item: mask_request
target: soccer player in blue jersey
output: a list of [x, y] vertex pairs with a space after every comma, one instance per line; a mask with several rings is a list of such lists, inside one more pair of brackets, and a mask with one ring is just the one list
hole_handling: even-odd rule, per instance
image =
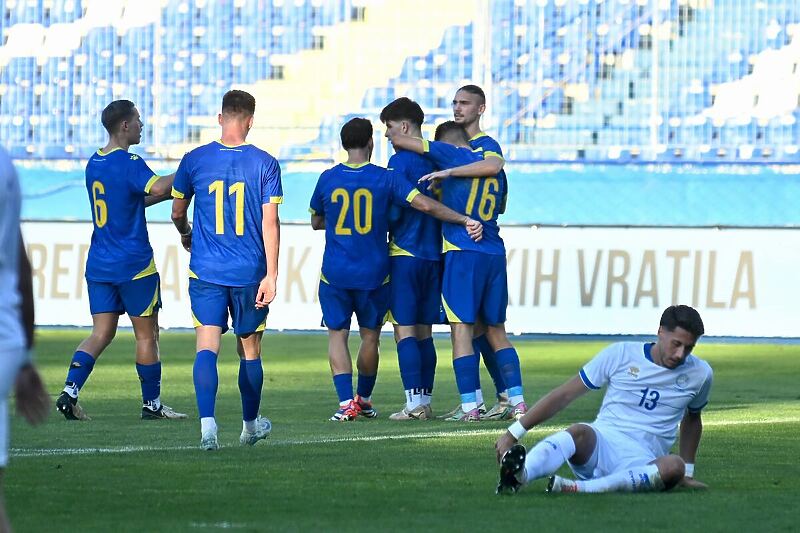
[[[329, 334], [329, 360], [340, 407], [330, 419], [336, 421], [352, 421], [359, 415], [371, 418], [377, 415], [370, 398], [377, 376], [379, 335], [388, 309], [390, 293], [390, 265], [387, 239], [390, 207], [408, 205], [462, 229], [466, 239], [480, 240], [483, 228], [480, 222], [450, 209], [423, 194], [404, 176], [369, 163], [373, 147], [371, 122], [362, 118], [353, 118], [341, 130], [342, 147], [348, 152], [348, 160], [322, 173], [310, 201], [311, 223], [315, 230], [325, 229], [326, 239], [319, 290], [319, 298], [325, 324]], [[353, 396], [352, 363], [347, 342], [353, 312], [357, 317], [361, 341], [357, 361], [358, 375], [357, 394]]]
[[[389, 420], [424, 420], [432, 418], [431, 403], [437, 357], [432, 335], [432, 324], [439, 322], [441, 285], [441, 225], [438, 220], [412, 208], [400, 209], [397, 217], [390, 225], [390, 238], [389, 251], [391, 267], [389, 317], [393, 324], [400, 372], [406, 399], [405, 407], [389, 416]], [[425, 114], [417, 103], [405, 97], [400, 97], [381, 110], [380, 119], [386, 127], [385, 136], [390, 139], [395, 133], [420, 137]], [[399, 150], [389, 159], [388, 166], [399, 179], [404, 179], [423, 194], [433, 197], [433, 191], [419, 183], [420, 178], [436, 170], [430, 161], [418, 154], [404, 150]]]
[[142, 419], [178, 419], [187, 417], [160, 402], [161, 366], [158, 341], [159, 333], [157, 316], [160, 308], [160, 280], [155, 264], [147, 230], [144, 211], [145, 207], [168, 198], [174, 175], [156, 176], [141, 157], [128, 151], [131, 146], [140, 143], [143, 124], [134, 103], [127, 100], [118, 100], [111, 103], [102, 111], [101, 120], [110, 137], [107, 145], [91, 156], [85, 171], [86, 188], [92, 209], [94, 226], [85, 271], [93, 327], [91, 335], [81, 343], [73, 355], [63, 391], [56, 401], [57, 409], [69, 420], [89, 420], [78, 401], [78, 396], [104, 349], [110, 344], [116, 333], [120, 314], [127, 313], [132, 323], [136, 340], [136, 368], [140, 379], [143, 403], [141, 414]]
[[[215, 406], [218, 383], [217, 361], [222, 335], [228, 328], [229, 314], [237, 340], [237, 350], [240, 360], [238, 380], [242, 403], [243, 421], [240, 444], [248, 447], [267, 437], [271, 430], [271, 421], [259, 415], [263, 382], [261, 342], [270, 303], [275, 297], [278, 268], [279, 234], [278, 206], [283, 200], [280, 168], [276, 158], [245, 141], [254, 122], [255, 98], [242, 90], [230, 90], [224, 95], [218, 121], [222, 128], [221, 139], [195, 149], [184, 156], [177, 171], [172, 192], [173, 202], [172, 218], [185, 248], [191, 251], [189, 293], [196, 334], [196, 354], [193, 377], [201, 426], [201, 448], [211, 451], [218, 448]], [[188, 220], [188, 206], [194, 197], [193, 227]]]
[[484, 225], [484, 239], [478, 243], [465, 238], [462, 230], [449, 224], [443, 224], [444, 274], [442, 289], [442, 302], [451, 326], [453, 342], [453, 364], [461, 400], [460, 408], [449, 420], [470, 421], [479, 420], [481, 416], [476, 392], [479, 387], [479, 359], [472, 344], [473, 326], [479, 319], [488, 325], [487, 339], [497, 355], [498, 363], [515, 413], [520, 416], [527, 410], [524, 400], [518, 354], [509, 341], [505, 331], [506, 309], [508, 300], [505, 249], [497, 223], [497, 217], [504, 193], [502, 183], [496, 176], [458, 179], [464, 171], [474, 171], [474, 176], [484, 176], [484, 167], [495, 165], [481, 150], [475, 151], [469, 147], [467, 134], [462, 126], [449, 120], [436, 128], [436, 141], [432, 142], [403, 135], [392, 137], [394, 147], [415, 151], [430, 159], [439, 169], [450, 169], [451, 178], [441, 181], [443, 204], [480, 220]]
[[[498, 493], [511, 493], [539, 478], [550, 477], [547, 491], [568, 493], [637, 492], [667, 490], [678, 485], [694, 488], [706, 488], [705, 484], [694, 479], [694, 464], [702, 433], [701, 411], [708, 402], [714, 374], [709, 364], [691, 353], [704, 331], [702, 319], [696, 310], [683, 304], [667, 308], [662, 315], [655, 343], [621, 342], [608, 346], [585, 365], [576, 376], [544, 396], [496, 441], [496, 454], [501, 466]], [[607, 389], [595, 422], [575, 424], [540, 441], [529, 452], [518, 442], [529, 430], [556, 415], [587, 391], [603, 388]], [[578, 480], [572, 480], [553, 475], [566, 461]], [[669, 452], [680, 432], [679, 455]]]

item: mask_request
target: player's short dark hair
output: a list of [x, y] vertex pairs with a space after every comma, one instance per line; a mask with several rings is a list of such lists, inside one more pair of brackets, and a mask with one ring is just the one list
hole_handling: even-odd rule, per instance
[[689, 306], [683, 305], [675, 305], [667, 308], [663, 313], [660, 321], [660, 325], [669, 331], [674, 331], [677, 326], [689, 332], [698, 338], [704, 334], [704, 324], [697, 310]]
[[256, 104], [255, 99], [251, 94], [241, 90], [230, 90], [223, 95], [221, 111], [224, 114], [235, 114], [249, 116], [253, 116], [255, 112], [255, 108]]
[[461, 141], [465, 144], [469, 144], [469, 137], [463, 126], [451, 120], [442, 123], [436, 127], [434, 140], [439, 141], [447, 139], [454, 141]]
[[485, 94], [483, 90], [478, 86], [473, 84], [469, 84], [463, 86], [459, 88], [457, 92], [460, 91], [464, 91], [476, 95], [480, 97], [480, 104], [485, 104], [486, 100]]
[[107, 105], [104, 109], [101, 115], [101, 122], [109, 134], [115, 133], [119, 126], [123, 121], [131, 119], [134, 113], [135, 105], [132, 101], [126, 100], [116, 100]]
[[383, 124], [389, 121], [398, 121], [407, 120], [418, 126], [422, 126], [425, 116], [423, 111], [418, 103], [406, 97], [400, 97], [383, 108], [380, 115], [380, 119]]
[[373, 133], [372, 123], [368, 119], [356, 117], [350, 120], [341, 128], [341, 141], [344, 149], [348, 149], [365, 148], [372, 137]]

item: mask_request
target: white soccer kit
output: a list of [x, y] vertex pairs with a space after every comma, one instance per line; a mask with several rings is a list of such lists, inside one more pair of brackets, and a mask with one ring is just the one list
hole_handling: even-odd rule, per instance
[[7, 464], [8, 432], [8, 417], [7, 413], [8, 395], [18, 373], [20, 366], [25, 359], [26, 344], [20, 309], [21, 298], [18, 289], [18, 266], [20, 201], [21, 196], [17, 176], [11, 161], [6, 152], [0, 148], [0, 251], [0, 303], [0, 379], [0, 469]]
[[573, 470], [582, 477], [595, 477], [638, 464], [645, 464], [658, 457], [668, 454], [676, 439], [679, 425], [686, 411], [699, 412], [707, 404], [712, 383], [713, 373], [708, 363], [690, 354], [682, 365], [674, 369], [665, 368], [654, 363], [649, 355], [652, 344], [637, 342], [621, 342], [610, 345], [599, 353], [582, 368], [579, 375], [586, 387], [595, 390], [607, 386], [603, 402], [595, 422], [591, 424], [598, 436], [597, 454], [601, 472], [592, 472], [573, 466]]

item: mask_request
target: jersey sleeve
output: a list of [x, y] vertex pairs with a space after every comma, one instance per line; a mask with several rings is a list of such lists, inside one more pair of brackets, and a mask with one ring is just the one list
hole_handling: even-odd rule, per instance
[[706, 377], [697, 394], [688, 405], [689, 412], [694, 413], [699, 413], [707, 404], [709, 400], [712, 382], [713, 382], [713, 372], [709, 366], [708, 368]]
[[439, 169], [445, 169], [454, 167], [463, 164], [461, 161], [462, 157], [458, 148], [450, 144], [444, 142], [423, 140], [424, 155]]
[[176, 172], [173, 184], [172, 193], [172, 197], [178, 199], [188, 199], [192, 197], [194, 193], [188, 161], [190, 154], [186, 154], [182, 159]]
[[484, 157], [497, 157], [503, 160], [503, 155], [502, 150], [499, 144], [494, 138], [486, 137], [482, 144], [483, 151]]
[[134, 192], [140, 194], [145, 195], [149, 194], [150, 188], [159, 178], [149, 167], [143, 158], [135, 154], [131, 154], [129, 181], [129, 185]]
[[592, 358], [579, 372], [579, 377], [587, 388], [593, 390], [597, 390], [606, 385], [618, 362], [622, 344], [616, 343], [605, 348]]
[[324, 209], [324, 204], [322, 194], [322, 182], [325, 176], [324, 172], [319, 178], [312, 194], [309, 207], [309, 211], [312, 215], [321, 216], [325, 216]]
[[266, 204], [270, 203], [279, 204], [283, 203], [283, 195], [281, 175], [281, 170], [278, 161], [273, 158], [264, 164], [261, 177], [262, 183], [262, 204]]
[[392, 203], [399, 206], [405, 206], [412, 201], [414, 197], [420, 194], [419, 190], [414, 186], [403, 176], [396, 171], [391, 169], [387, 169], [384, 174], [391, 191]]

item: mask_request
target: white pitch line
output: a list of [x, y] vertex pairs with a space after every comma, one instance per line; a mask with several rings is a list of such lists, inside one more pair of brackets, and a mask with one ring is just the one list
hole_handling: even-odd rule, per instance
[[[347, 437], [321, 437], [308, 439], [288, 440], [266, 440], [265, 445], [272, 446], [330, 444], [352, 442], [370, 442], [419, 439], [457, 438], [493, 435], [498, 435], [504, 430], [503, 426], [491, 429], [483, 429], [433, 432], [422, 432], [403, 434], [379, 435], [363, 435]], [[105, 454], [125, 454], [129, 453], [198, 450], [196, 445], [189, 446], [132, 446], [81, 448], [56, 448], [48, 449], [26, 448], [10, 448], [10, 457], [36, 457]], [[800, 422], [800, 417], [786, 417], [784, 418], [744, 420], [713, 420], [704, 422], [704, 427], [770, 424], [795, 423]], [[549, 433], [562, 429], [564, 426], [540, 426], [528, 432], [532, 434]]]

